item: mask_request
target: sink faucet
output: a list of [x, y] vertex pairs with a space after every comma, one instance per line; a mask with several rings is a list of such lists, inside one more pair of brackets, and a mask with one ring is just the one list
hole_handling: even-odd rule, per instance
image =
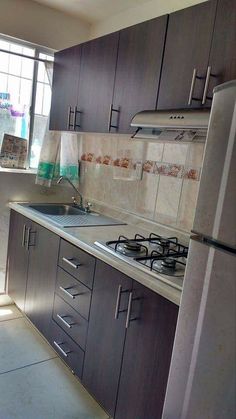
[[86, 207], [84, 207], [83, 202], [83, 198], [81, 194], [78, 189], [77, 189], [69, 178], [65, 176], [61, 176], [57, 181], [57, 184], [59, 184], [64, 180], [68, 182], [72, 187], [76, 193], [77, 194], [78, 194], [80, 199], [79, 204], [79, 206], [77, 203], [77, 201], [75, 197], [73, 196], [72, 198], [74, 206], [75, 205], [78, 205], [79, 208], [82, 210], [87, 211], [85, 212], [90, 212], [90, 205], [89, 205]]

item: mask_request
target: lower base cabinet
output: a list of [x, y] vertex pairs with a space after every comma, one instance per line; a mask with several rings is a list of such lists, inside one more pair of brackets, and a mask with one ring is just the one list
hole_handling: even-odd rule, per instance
[[140, 284], [134, 281], [102, 262], [98, 261], [95, 275], [84, 367], [82, 381], [87, 388], [102, 405], [110, 415], [116, 419], [160, 419], [162, 412], [169, 370], [178, 312], [178, 307]]
[[[11, 215], [8, 255], [8, 288], [10, 296], [38, 329], [100, 404], [115, 419], [161, 419], [179, 307], [108, 265], [67, 242], [48, 230], [12, 210]], [[69, 261], [76, 261], [76, 269], [69, 269], [70, 264], [62, 264], [65, 259]]]
[[35, 223], [32, 223], [31, 229], [29, 233], [29, 256], [28, 275], [25, 302], [25, 313], [42, 334], [49, 340], [51, 332], [50, 327], [52, 314], [54, 294], [56, 279], [58, 254], [60, 238], [51, 232]]
[[131, 313], [131, 321], [127, 331], [124, 349], [123, 359], [115, 417], [117, 419], [157, 419], [161, 418], [171, 358], [173, 344], [178, 312], [177, 306], [138, 283], [134, 280], [133, 291], [133, 301]]

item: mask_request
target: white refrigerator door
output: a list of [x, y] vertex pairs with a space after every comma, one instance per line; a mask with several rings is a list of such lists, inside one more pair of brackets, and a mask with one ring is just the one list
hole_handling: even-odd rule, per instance
[[230, 247], [236, 248], [236, 80], [217, 87], [214, 94], [210, 118], [201, 178], [194, 223], [193, 226], [193, 231], [204, 236], [211, 238], [224, 244]]
[[235, 419], [236, 407], [235, 403], [236, 385], [236, 255], [208, 246], [192, 239], [190, 245], [190, 254], [187, 265], [184, 286], [176, 332], [172, 358], [162, 419]]

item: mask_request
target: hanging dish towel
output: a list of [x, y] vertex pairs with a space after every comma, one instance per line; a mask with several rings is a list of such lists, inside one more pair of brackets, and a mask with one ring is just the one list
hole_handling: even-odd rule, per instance
[[[49, 117], [48, 119], [46, 129], [42, 145], [36, 179], [36, 184], [50, 187], [53, 180], [57, 180], [61, 176], [65, 176], [76, 183], [79, 181], [79, 166], [78, 162], [79, 156], [79, 135], [75, 133], [53, 131], [49, 131]], [[45, 63], [50, 86], [52, 83], [52, 67], [51, 63]]]

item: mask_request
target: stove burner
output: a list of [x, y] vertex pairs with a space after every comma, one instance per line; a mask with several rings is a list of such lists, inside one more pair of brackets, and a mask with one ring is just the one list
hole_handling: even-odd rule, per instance
[[139, 251], [141, 250], [141, 244], [137, 242], [128, 241], [124, 243], [123, 246], [124, 248], [128, 250]]
[[164, 238], [160, 238], [158, 239], [154, 242], [157, 242], [155, 243], [161, 246], [168, 247], [170, 247], [170, 241], [168, 239]]
[[135, 257], [145, 255], [147, 254], [147, 248], [139, 243], [137, 242], [133, 242], [128, 240], [128, 241], [118, 243], [116, 247], [116, 251], [128, 257]]
[[176, 260], [170, 258], [166, 258], [162, 260], [161, 263], [161, 264], [163, 268], [167, 268], [173, 270], [177, 269], [176, 268]]

